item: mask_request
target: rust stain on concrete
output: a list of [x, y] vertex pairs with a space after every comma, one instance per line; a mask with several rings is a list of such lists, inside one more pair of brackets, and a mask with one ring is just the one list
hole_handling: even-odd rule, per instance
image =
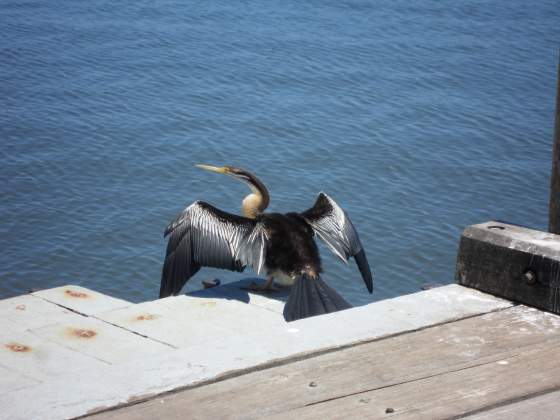
[[144, 314], [137, 316], [135, 319], [139, 321], [149, 320], [153, 320], [159, 318], [159, 315], [151, 314]]
[[29, 352], [32, 350], [29, 346], [18, 343], [9, 343], [4, 345], [6, 348], [13, 352], [24, 353]]
[[85, 299], [90, 297], [87, 293], [76, 291], [70, 289], [66, 289], [64, 293], [68, 296], [70, 297], [77, 298]]
[[91, 330], [87, 329], [69, 328], [68, 331], [71, 336], [81, 338], [90, 339], [96, 336], [98, 332]]
[[26, 310], [26, 305], [22, 304], [18, 305], [14, 308], [17, 310], [24, 311]]

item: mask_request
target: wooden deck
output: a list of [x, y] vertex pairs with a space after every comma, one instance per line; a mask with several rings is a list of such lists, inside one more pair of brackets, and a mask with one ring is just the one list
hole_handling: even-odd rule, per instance
[[281, 365], [154, 398], [139, 404], [94, 415], [91, 420], [164, 418], [169, 419], [269, 418], [290, 419], [380, 418], [419, 419], [451, 418], [492, 419], [560, 418], [560, 317], [520, 305], [417, 330], [286, 363]]

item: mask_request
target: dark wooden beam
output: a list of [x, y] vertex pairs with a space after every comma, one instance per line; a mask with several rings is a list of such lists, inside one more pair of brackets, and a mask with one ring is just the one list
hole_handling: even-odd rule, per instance
[[549, 216], [549, 232], [560, 234], [560, 63], [558, 69], [556, 108], [554, 139], [552, 159], [552, 168], [550, 193]]
[[560, 315], [560, 235], [553, 234], [498, 222], [488, 222], [467, 227], [463, 233], [460, 243], [456, 271], [456, 280], [459, 284], [475, 288], [484, 292], [555, 313]]

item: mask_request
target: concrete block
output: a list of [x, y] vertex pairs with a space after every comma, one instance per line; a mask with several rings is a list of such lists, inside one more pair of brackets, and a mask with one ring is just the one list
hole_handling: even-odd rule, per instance
[[133, 303], [124, 300], [111, 297], [88, 289], [83, 287], [72, 285], [65, 286], [34, 292], [31, 294], [85, 315], [93, 315], [111, 310], [129, 306]]
[[32, 329], [58, 322], [69, 317], [76, 317], [80, 315], [41, 298], [29, 294], [3, 300], [0, 300], [0, 327], [2, 320], [8, 320], [17, 325], [18, 331], [23, 331], [27, 329]]
[[21, 331], [14, 322], [6, 318], [0, 318], [0, 338], [2, 338], [7, 335], [9, 334], [16, 333]]
[[88, 369], [94, 371], [107, 364], [92, 356], [88, 356], [71, 350], [60, 344], [45, 339], [29, 332], [19, 332], [21, 333], [4, 334], [0, 339], [0, 364], [37, 381], [48, 381], [69, 371]]
[[260, 278], [247, 278], [238, 281], [211, 288], [188, 293], [187, 296], [207, 298], [212, 298], [234, 300], [248, 304], [253, 305], [278, 313], [282, 314], [284, 306], [289, 294], [289, 289], [284, 289], [276, 292], [256, 293], [244, 289], [253, 282], [260, 284], [266, 281]]
[[4, 366], [0, 365], [0, 395], [5, 395], [21, 390], [21, 389], [31, 387], [39, 384], [39, 381], [14, 370], [8, 368]]
[[447, 285], [412, 294], [402, 296], [385, 301], [389, 306], [387, 313], [418, 328], [463, 318], [478, 313], [484, 313], [512, 306], [512, 302], [484, 293], [457, 285]]
[[174, 349], [166, 345], [144, 337], [94, 318], [88, 317], [81, 317], [81, 319], [58, 323], [30, 331], [45, 340], [56, 343], [62, 346], [105, 362], [113, 364], [128, 361], [135, 358], [140, 359], [152, 354], [162, 355]]
[[265, 309], [261, 307], [240, 302], [235, 300], [186, 296], [176, 296], [135, 305], [127, 308], [111, 311], [96, 316], [102, 320], [176, 347], [182, 347], [223, 341], [229, 336], [249, 333], [256, 330], [265, 330], [285, 324], [282, 315]]
[[467, 227], [461, 237], [456, 270], [456, 280], [459, 284], [475, 288], [494, 295], [560, 314], [560, 236], [513, 225], [493, 221]]

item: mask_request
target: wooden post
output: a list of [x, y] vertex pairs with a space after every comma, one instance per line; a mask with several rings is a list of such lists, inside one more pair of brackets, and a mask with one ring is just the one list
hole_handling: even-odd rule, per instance
[[556, 107], [554, 138], [552, 162], [551, 187], [550, 190], [549, 218], [549, 232], [557, 234], [560, 234], [560, 63], [559, 61], [558, 72], [556, 105]]

